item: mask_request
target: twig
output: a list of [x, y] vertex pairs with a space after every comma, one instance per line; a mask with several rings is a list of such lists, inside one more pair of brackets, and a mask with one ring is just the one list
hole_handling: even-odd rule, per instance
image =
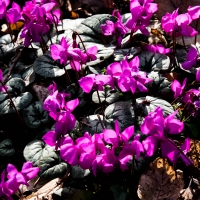
[[8, 81], [8, 77], [9, 78], [17, 63], [18, 62], [21, 55], [24, 47], [22, 49], [16, 56], [13, 60], [12, 63], [13, 61], [13, 63], [6, 77], [3, 82], [4, 86], [7, 81]]

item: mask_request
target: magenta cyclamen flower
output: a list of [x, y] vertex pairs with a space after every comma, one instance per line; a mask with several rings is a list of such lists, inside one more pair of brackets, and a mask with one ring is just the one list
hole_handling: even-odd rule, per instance
[[120, 63], [116, 62], [115, 62], [111, 64], [107, 67], [107, 71], [106, 73], [111, 75], [116, 79], [118, 86], [121, 90], [121, 91], [126, 92], [130, 90], [131, 90], [132, 93], [135, 93], [137, 89], [141, 92], [146, 92], [149, 90], [144, 85], [152, 81], [152, 79], [148, 78], [147, 79], [146, 72], [139, 71], [139, 64], [140, 62], [138, 57], [136, 57], [133, 59], [128, 63], [127, 59], [121, 61]]
[[200, 6], [193, 6], [195, 7], [188, 6], [190, 7], [186, 10], [188, 10], [188, 14], [190, 15], [191, 19], [193, 19], [194, 20], [199, 18], [200, 16]]
[[165, 16], [163, 16], [161, 21], [162, 23], [162, 27], [166, 33], [167, 32], [172, 33], [174, 31], [178, 32], [182, 35], [187, 37], [188, 36], [193, 37], [191, 36], [195, 36], [198, 32], [190, 26], [189, 25], [192, 21], [192, 20], [189, 14], [187, 13], [179, 15], [178, 14], [178, 9], [171, 14], [167, 12]]
[[[146, 155], [148, 156], [152, 156], [156, 150], [160, 142], [161, 150], [163, 157], [169, 159], [172, 163], [176, 163], [177, 159], [180, 154], [180, 152], [177, 148], [173, 141], [165, 137], [165, 132], [169, 134], [177, 134], [181, 133], [184, 127], [184, 123], [179, 120], [174, 118], [178, 111], [176, 111], [168, 116], [164, 119], [163, 115], [162, 110], [159, 106], [154, 112], [149, 113], [147, 117], [146, 116], [142, 125], [141, 124], [141, 129], [142, 133], [150, 135], [142, 142]], [[185, 159], [183, 160], [186, 164], [191, 163], [188, 158], [184, 156]], [[187, 160], [187, 162], [184, 161]]]
[[72, 68], [73, 69], [76, 71], [80, 71], [81, 67], [80, 61], [81, 62], [85, 64], [87, 60], [87, 55], [84, 54], [81, 50], [82, 49], [76, 48], [70, 48], [70, 45], [67, 40], [63, 37], [62, 38], [60, 44], [55, 44], [51, 45], [50, 49], [51, 55], [54, 60], [60, 60], [60, 64], [66, 65], [67, 61], [69, 61]]
[[[6, 92], [6, 89], [8, 89], [8, 86], [6, 86], [0, 85], [0, 91], [5, 92]], [[3, 82], [3, 74], [1, 68], [0, 70], [0, 84], [4, 83]]]
[[[16, 169], [14, 165], [10, 164], [7, 165], [7, 170], [6, 168], [7, 176], [6, 178], [5, 176], [5, 172], [6, 171], [2, 172], [0, 188], [0, 196], [6, 195], [9, 199], [13, 199], [10, 196], [15, 193], [16, 193], [19, 188], [20, 185], [23, 184], [29, 186], [28, 181], [32, 179], [37, 175], [39, 171], [39, 167], [33, 167], [33, 165], [31, 162], [27, 162], [23, 164], [21, 172], [20, 172]], [[7, 178], [7, 180], [4, 179]]]
[[174, 93], [174, 98], [176, 98], [180, 96], [180, 94], [181, 96], [186, 85], [187, 79], [186, 77], [183, 82], [182, 87], [181, 85], [176, 79], [172, 82], [171, 87], [171, 88]]
[[13, 2], [12, 3], [12, 8], [11, 8], [8, 10], [7, 10], [6, 14], [7, 20], [9, 23], [13, 23], [13, 24], [15, 23], [22, 18], [21, 12], [21, 8], [20, 7], [17, 3]]
[[121, 44], [123, 36], [124, 35], [128, 32], [127, 28], [124, 26], [122, 22], [118, 19], [117, 23], [116, 21], [115, 23], [109, 20], [106, 21], [106, 24], [103, 24], [101, 25], [102, 33], [107, 36], [110, 35], [114, 35], [116, 38], [116, 47], [119, 48], [121, 47]]
[[114, 87], [113, 83], [113, 79], [112, 76], [108, 75], [104, 75], [98, 74], [99, 75], [91, 74], [89, 75], [88, 75], [84, 77], [83, 77], [78, 81], [81, 87], [85, 93], [90, 93], [93, 87], [97, 87], [95, 89], [103, 91], [103, 87], [104, 85], [108, 85], [112, 87], [112, 88]]
[[188, 70], [190, 70], [194, 65], [195, 67], [198, 55], [198, 52], [196, 48], [192, 46], [191, 46], [188, 53], [186, 58], [187, 60], [186, 62], [182, 63], [182, 65], [183, 69]]
[[170, 48], [165, 48], [162, 44], [158, 44], [154, 46], [155, 45], [146, 44], [148, 45], [143, 45], [142, 48], [143, 50], [148, 51], [155, 53], [166, 54], [172, 51], [171, 50]]
[[0, 19], [1, 19], [5, 16], [6, 12], [6, 9], [10, 2], [10, 0], [0, 0]]
[[127, 21], [126, 26], [134, 32], [135, 32], [138, 30], [139, 30], [145, 35], [149, 35], [149, 31], [146, 28], [147, 25], [149, 25], [151, 17], [152, 17], [153, 13], [157, 11], [158, 7], [158, 5], [154, 3], [151, 3], [154, 1], [150, 0], [133, 0], [131, 1], [130, 2], [130, 9], [132, 16], [132, 18]]

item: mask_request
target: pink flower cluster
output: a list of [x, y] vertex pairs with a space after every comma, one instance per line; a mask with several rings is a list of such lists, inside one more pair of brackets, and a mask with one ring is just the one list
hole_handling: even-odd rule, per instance
[[10, 164], [7, 165], [6, 171], [4, 170], [1, 175], [0, 188], [0, 197], [7, 196], [8, 200], [12, 200], [11, 195], [15, 193], [16, 193], [19, 188], [20, 185], [23, 184], [29, 186], [28, 181], [32, 179], [37, 175], [39, 171], [39, 167], [33, 167], [33, 165], [31, 162], [27, 162], [23, 164], [22, 169], [20, 172], [16, 169], [14, 165]]
[[165, 32], [170, 33], [172, 34], [173, 30], [175, 33], [176, 31], [175, 36], [183, 35], [181, 36], [191, 36], [189, 37], [195, 36], [198, 32], [193, 28], [190, 25], [193, 20], [199, 18], [200, 14], [199, 15], [200, 6], [196, 7], [189, 7], [188, 9], [188, 13], [186, 13], [178, 15], [178, 9], [175, 10], [172, 14], [168, 13], [166, 13], [166, 15], [162, 17], [162, 28], [163, 28]]
[[119, 64], [119, 62], [115, 62], [109, 65], [106, 72], [107, 74], [112, 76], [116, 81], [118, 85], [122, 92], [126, 92], [130, 90], [133, 94], [138, 90], [141, 92], [146, 92], [149, 90], [144, 85], [152, 81], [152, 79], [148, 78], [147, 79], [146, 72], [139, 71], [140, 60], [137, 56], [128, 63], [127, 59], [122, 60]]
[[144, 119], [143, 123], [140, 128], [141, 128], [142, 133], [148, 135], [148, 136], [142, 143], [144, 147], [147, 156], [152, 156], [157, 149], [158, 148], [158, 144], [160, 144], [162, 156], [165, 158], [169, 159], [172, 163], [176, 163], [177, 159], [180, 157], [187, 165], [191, 165], [191, 160], [184, 155], [190, 150], [190, 142], [189, 138], [187, 138], [181, 147], [181, 148], [184, 153], [185, 154], [181, 154], [179, 150], [171, 139], [169, 139], [165, 136], [168, 134], [180, 134], [184, 128], [184, 123], [177, 119], [175, 119], [175, 117], [178, 112], [179, 111], [176, 111], [165, 118], [163, 117], [163, 113], [161, 107], [157, 107], [155, 111], [148, 114], [148, 116]]
[[62, 38], [59, 44], [55, 44], [51, 45], [50, 49], [51, 55], [54, 60], [60, 60], [60, 64], [66, 65], [67, 63], [67, 61], [69, 61], [72, 68], [74, 70], [78, 72], [81, 68], [81, 64], [85, 64], [89, 61], [92, 60], [96, 60], [97, 58], [96, 56], [98, 49], [96, 46], [89, 47], [86, 51], [85, 53], [79, 48], [78, 47], [74, 48], [71, 47], [67, 40], [63, 37]]
[[148, 26], [153, 15], [158, 9], [158, 5], [155, 3], [151, 3], [155, 0], [131, 0], [130, 3], [130, 9], [132, 16], [132, 18], [127, 21], [126, 26], [134, 32], [135, 32], [138, 30], [139, 30], [145, 35], [149, 35], [149, 31], [146, 28], [146, 26]]
[[[138, 159], [140, 155], [144, 150], [142, 145], [139, 140], [140, 136], [138, 135], [135, 136], [133, 141], [129, 143], [129, 139], [133, 136], [134, 132], [134, 125], [127, 128], [120, 134], [119, 128], [118, 121], [115, 121], [115, 130], [108, 129], [104, 129], [102, 133], [91, 136], [87, 131], [84, 136], [79, 138], [75, 141], [68, 135], [64, 138], [60, 146], [60, 155], [62, 159], [72, 165], [80, 165], [84, 169], [88, 169], [92, 168], [92, 170], [95, 176], [96, 176], [97, 169], [106, 173], [113, 171], [115, 166], [124, 169], [128, 169], [126, 163], [136, 154]], [[115, 152], [118, 148], [122, 148], [122, 149], [117, 157]]]
[[118, 19], [116, 23], [115, 21], [115, 23], [109, 20], [106, 21], [106, 24], [103, 24], [101, 25], [102, 33], [107, 36], [112, 35], [114, 35], [116, 39], [116, 47], [119, 48], [121, 47], [121, 44], [123, 36], [124, 35], [128, 32], [128, 29], [124, 26], [122, 22], [122, 18], [118, 10], [114, 10], [112, 15], [117, 17]]
[[43, 1], [34, 1], [27, 1], [24, 6], [22, 10], [19, 5], [13, 1], [12, 3], [12, 7], [6, 11], [6, 8], [10, 2], [9, 0], [1, 0], [0, 3], [2, 6], [0, 12], [0, 19], [4, 17], [6, 14], [6, 18], [8, 22], [9, 23], [13, 23], [13, 24], [20, 20], [24, 21], [24, 26], [22, 32], [20, 36], [21, 38], [25, 38], [24, 44], [25, 46], [29, 46], [31, 42], [42, 42], [42, 35], [46, 34], [50, 29], [50, 25], [53, 24], [58, 24], [60, 20], [60, 17], [61, 13], [60, 9], [53, 9], [57, 4], [57, 0], [53, 0], [49, 2]]
[[45, 99], [44, 103], [43, 108], [48, 111], [50, 116], [56, 121], [55, 126], [55, 131], [50, 131], [46, 133], [43, 137], [43, 139], [48, 145], [53, 146], [59, 146], [59, 141], [61, 137], [62, 136], [66, 134], [74, 128], [76, 120], [74, 116], [71, 112], [75, 109], [79, 102], [78, 98], [70, 101], [66, 102], [65, 98], [70, 96], [69, 94], [63, 93], [58, 92], [56, 84], [53, 81], [53, 84], [49, 86], [48, 90], [52, 93]]

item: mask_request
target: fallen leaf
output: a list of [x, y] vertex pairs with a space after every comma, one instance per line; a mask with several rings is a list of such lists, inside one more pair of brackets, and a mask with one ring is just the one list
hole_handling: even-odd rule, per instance
[[166, 79], [170, 82], [173, 82], [174, 80], [179, 78], [178, 73], [174, 72], [170, 72], [172, 73], [165, 73], [161, 75], [166, 78], [168, 78]]
[[183, 172], [179, 170], [174, 171], [174, 169], [168, 163], [166, 159], [158, 158], [157, 159], [153, 161], [150, 165], [150, 169], [145, 173], [142, 175], [140, 179], [137, 193], [139, 198], [142, 200], [164, 200], [162, 199], [169, 200], [177, 200], [181, 190], [184, 186], [183, 176]]
[[184, 200], [192, 200], [193, 198], [193, 192], [191, 187], [186, 188], [184, 191], [183, 189], [182, 198], [184, 198]]
[[199, 168], [200, 166], [200, 141], [196, 140], [192, 140], [191, 138], [190, 143], [190, 150], [187, 155], [188, 155], [189, 158], [193, 160], [194, 164], [195, 167]]

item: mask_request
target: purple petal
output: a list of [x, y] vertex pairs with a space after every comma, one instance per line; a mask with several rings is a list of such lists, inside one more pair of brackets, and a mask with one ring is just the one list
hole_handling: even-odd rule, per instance
[[170, 162], [175, 163], [176, 163], [178, 157], [180, 153], [179, 152], [177, 149], [177, 147], [172, 144], [168, 141], [167, 140], [162, 142], [161, 143], [161, 149], [162, 155], [165, 159], [166, 158], [170, 160]]
[[55, 131], [50, 131], [46, 133], [42, 138], [44, 142], [50, 146], [55, 146], [56, 142], [56, 136]]
[[107, 144], [111, 144], [115, 147], [118, 147], [119, 140], [118, 136], [119, 137], [115, 131], [110, 129], [104, 129], [103, 132], [103, 134], [105, 142], [109, 143]]
[[121, 133], [121, 137], [124, 143], [127, 143], [129, 139], [130, 139], [134, 132], [134, 126], [131, 126], [127, 128]]
[[149, 157], [153, 156], [154, 153], [157, 149], [158, 145], [158, 141], [155, 137], [151, 136], [150, 136], [146, 138], [142, 143], [147, 156]]
[[71, 112], [77, 107], [79, 103], [79, 99], [77, 98], [73, 100], [67, 102], [65, 108]]
[[15, 166], [11, 164], [8, 164], [6, 169], [8, 174], [7, 175], [8, 180], [9, 179], [14, 176], [18, 173], [19, 173]]
[[200, 68], [199, 68], [196, 73], [196, 79], [199, 83], [200, 81]]
[[197, 32], [195, 29], [188, 25], [182, 24], [180, 26], [181, 30], [182, 31], [180, 31], [183, 36], [188, 37], [192, 37], [198, 34], [198, 30]]
[[86, 76], [78, 80], [79, 83], [81, 87], [85, 93], [90, 93], [90, 92], [92, 89], [94, 83], [94, 79], [95, 75], [93, 73], [93, 76], [89, 75], [91, 76]]

